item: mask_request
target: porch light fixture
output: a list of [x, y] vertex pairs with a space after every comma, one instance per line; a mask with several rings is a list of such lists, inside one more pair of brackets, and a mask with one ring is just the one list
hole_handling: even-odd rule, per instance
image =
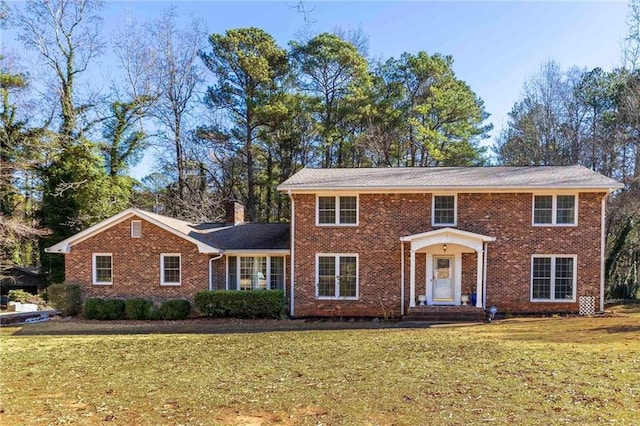
[[447, 244], [443, 244], [442, 248], [444, 253], [445, 251], [446, 253], [447, 248]]

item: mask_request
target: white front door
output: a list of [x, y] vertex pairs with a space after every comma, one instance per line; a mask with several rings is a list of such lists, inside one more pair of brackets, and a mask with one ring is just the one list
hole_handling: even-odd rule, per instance
[[454, 257], [452, 256], [433, 256], [433, 276], [432, 299], [434, 303], [454, 303], [455, 298], [455, 294], [453, 273]]

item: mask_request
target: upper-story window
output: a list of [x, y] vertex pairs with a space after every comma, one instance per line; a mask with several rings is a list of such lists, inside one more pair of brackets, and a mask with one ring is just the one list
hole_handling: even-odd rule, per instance
[[454, 195], [433, 195], [432, 214], [432, 225], [437, 226], [456, 226], [457, 206], [457, 197]]
[[317, 196], [317, 225], [357, 225], [358, 221], [358, 196]]
[[576, 205], [577, 195], [534, 195], [533, 210], [533, 225], [575, 225], [577, 222]]

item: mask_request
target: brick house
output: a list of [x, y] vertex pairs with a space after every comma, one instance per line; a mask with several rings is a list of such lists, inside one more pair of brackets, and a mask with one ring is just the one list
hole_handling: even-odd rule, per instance
[[606, 197], [623, 185], [581, 166], [535, 167], [303, 169], [277, 187], [291, 198], [291, 224], [245, 224], [241, 205], [230, 202], [225, 224], [192, 224], [131, 208], [47, 249], [48, 253], [64, 253], [68, 282], [82, 283], [86, 297], [192, 298], [195, 292], [210, 289], [285, 289], [291, 316], [405, 316], [422, 310], [460, 309], [479, 310], [495, 304], [501, 312], [578, 312], [580, 300], [589, 301], [602, 311], [604, 299], [604, 226]]

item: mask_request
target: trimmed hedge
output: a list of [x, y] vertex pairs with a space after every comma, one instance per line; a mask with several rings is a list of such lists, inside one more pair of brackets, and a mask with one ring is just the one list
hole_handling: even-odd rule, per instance
[[196, 309], [203, 314], [212, 317], [221, 317], [244, 318], [254, 319], [257, 318], [275, 318], [280, 319], [285, 316], [285, 298], [283, 290], [232, 291], [219, 290], [217, 291], [208, 291], [196, 293], [194, 300]]
[[107, 299], [93, 298], [87, 300], [85, 303], [84, 311], [86, 319], [107, 320], [119, 320], [124, 319], [125, 309], [125, 301], [118, 299]]
[[179, 299], [164, 301], [157, 312], [156, 317], [163, 320], [182, 320], [187, 319], [191, 311], [191, 305], [190, 301]]
[[149, 320], [155, 318], [155, 312], [153, 303], [151, 300], [143, 299], [129, 299], [125, 301], [125, 310], [126, 318], [133, 320]]
[[74, 316], [80, 313], [82, 306], [82, 302], [81, 289], [80, 285], [74, 284], [52, 284], [46, 289], [47, 298], [47, 302], [60, 312], [63, 316]]

